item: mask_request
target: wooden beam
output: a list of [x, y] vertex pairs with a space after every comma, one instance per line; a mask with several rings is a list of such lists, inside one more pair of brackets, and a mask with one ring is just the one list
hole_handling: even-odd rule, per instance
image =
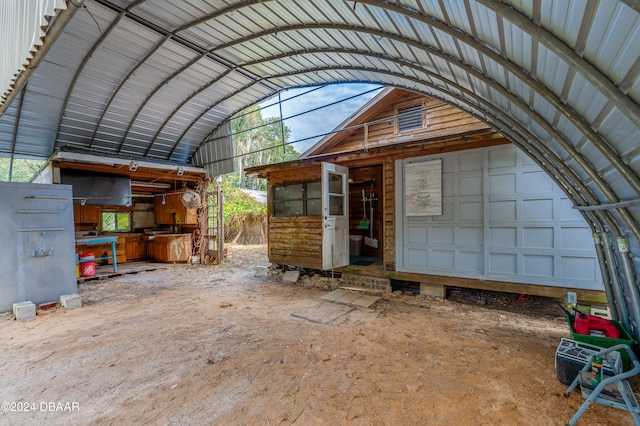
[[405, 281], [419, 282], [450, 287], [456, 287], [521, 294], [525, 294], [545, 297], [556, 298], [560, 300], [564, 300], [568, 291], [576, 292], [580, 301], [584, 302], [599, 303], [606, 304], [607, 302], [605, 291], [589, 290], [584, 290], [565, 287], [557, 287], [532, 284], [524, 284], [520, 283], [452, 277], [402, 272], [387, 271], [363, 267], [351, 266], [336, 269], [339, 272], [372, 277], [393, 279]]

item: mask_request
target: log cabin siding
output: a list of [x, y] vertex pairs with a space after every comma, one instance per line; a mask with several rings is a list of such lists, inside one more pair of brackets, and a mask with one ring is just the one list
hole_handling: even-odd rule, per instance
[[383, 213], [384, 223], [384, 260], [385, 269], [391, 271], [395, 271], [395, 253], [396, 247], [395, 214], [395, 159], [388, 155], [384, 160], [384, 200], [383, 205], [384, 209]]
[[322, 269], [322, 216], [300, 216], [298, 217], [269, 217], [269, 236], [268, 253], [270, 262], [286, 265], [293, 265], [307, 268]]
[[[357, 128], [334, 135], [323, 146], [311, 151], [307, 155], [321, 154], [320, 158], [310, 158], [295, 162], [264, 166], [264, 176], [268, 179], [269, 203], [268, 253], [270, 262], [320, 269], [322, 257], [322, 220], [321, 216], [289, 217], [273, 217], [272, 206], [273, 187], [316, 181], [321, 179], [321, 162], [326, 161], [349, 167], [357, 182], [360, 178], [355, 171], [378, 166], [375, 188], [378, 198], [377, 207], [376, 229], [382, 229], [379, 252], [367, 255], [383, 256], [386, 271], [396, 271], [395, 161], [399, 159], [507, 143], [504, 137], [470, 115], [440, 101], [410, 92], [396, 91], [390, 97], [391, 102], [374, 107], [371, 114], [352, 123]], [[412, 105], [421, 105], [426, 108], [424, 127], [401, 133], [397, 133], [397, 109]], [[354, 234], [363, 234], [355, 229], [362, 218], [362, 206], [358, 189], [351, 196], [352, 213], [350, 220], [350, 228]], [[367, 127], [365, 142], [365, 122], [370, 123]], [[352, 185], [352, 192], [360, 186]]]
[[300, 169], [276, 171], [269, 174], [268, 181], [268, 256], [270, 262], [285, 265], [293, 265], [306, 268], [322, 269], [322, 216], [314, 216], [273, 217], [273, 191], [275, 187], [285, 185], [321, 181], [321, 165], [312, 164]]

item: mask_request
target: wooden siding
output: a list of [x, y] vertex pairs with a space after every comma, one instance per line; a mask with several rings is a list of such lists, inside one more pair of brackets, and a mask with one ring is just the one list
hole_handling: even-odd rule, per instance
[[398, 112], [397, 104], [389, 104], [376, 115], [370, 118], [366, 133], [364, 127], [358, 129], [345, 136], [340, 142], [324, 149], [323, 153], [341, 152], [365, 149], [410, 141], [439, 139], [481, 130], [485, 130], [489, 128], [485, 123], [451, 105], [406, 91], [407, 96], [403, 98], [403, 104], [417, 103], [423, 105], [426, 109], [426, 115], [425, 126], [421, 129], [398, 133], [396, 116]]
[[322, 216], [304, 216], [302, 217], [269, 217], [269, 236], [268, 253], [270, 262], [286, 265], [293, 265], [307, 268], [322, 269]]
[[[468, 114], [442, 102], [404, 91], [395, 91], [366, 112], [357, 116], [347, 127], [352, 127], [349, 131], [339, 132], [311, 150], [301, 159], [286, 163], [256, 167], [248, 171], [252, 176], [268, 177], [270, 190], [274, 186], [320, 180], [320, 163], [325, 161], [349, 167], [353, 182], [350, 188], [350, 229], [352, 234], [364, 234], [356, 228], [362, 217], [361, 189], [370, 187], [372, 181], [378, 199], [376, 209], [376, 235], [380, 240], [380, 249], [375, 253], [365, 253], [383, 257], [384, 269], [359, 268], [353, 265], [339, 269], [344, 272], [444, 285], [527, 293], [556, 297], [561, 297], [568, 288], [522, 283], [484, 280], [397, 271], [396, 252], [404, 247], [396, 247], [396, 216], [403, 213], [396, 211], [396, 160], [488, 147], [510, 143], [503, 135]], [[270, 218], [269, 235], [269, 257], [271, 262], [321, 269], [322, 243], [322, 218], [318, 217]], [[427, 110], [424, 128], [398, 133], [396, 118], [398, 107], [422, 104]], [[601, 291], [580, 289], [583, 298], [599, 300], [603, 297]], [[364, 123], [369, 123], [365, 132]]]
[[384, 210], [383, 214], [384, 220], [384, 261], [385, 269], [389, 271], [395, 271], [395, 252], [396, 248], [395, 227], [395, 159], [388, 155], [384, 160]]

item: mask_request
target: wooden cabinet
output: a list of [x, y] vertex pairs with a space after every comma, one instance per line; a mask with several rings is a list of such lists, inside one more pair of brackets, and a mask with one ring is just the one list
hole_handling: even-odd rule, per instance
[[84, 223], [99, 224], [101, 221], [101, 207], [98, 205], [91, 205], [87, 204], [83, 205], [79, 204], [73, 204], [74, 216], [74, 223]]
[[163, 197], [155, 197], [154, 200], [155, 224], [160, 225], [197, 225], [197, 209], [189, 209], [184, 206], [181, 200], [181, 194], [171, 194]]
[[132, 234], [124, 237], [125, 239], [125, 250], [127, 262], [128, 261], [144, 260], [147, 256], [147, 242], [143, 238], [143, 234]]
[[187, 262], [190, 258], [192, 247], [191, 234], [162, 234], [164, 235], [148, 236], [148, 252], [149, 256], [160, 262]]

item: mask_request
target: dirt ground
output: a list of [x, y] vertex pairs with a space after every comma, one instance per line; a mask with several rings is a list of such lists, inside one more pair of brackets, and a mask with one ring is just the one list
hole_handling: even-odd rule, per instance
[[[9, 313], [0, 317], [0, 403], [0, 424], [78, 424], [391, 425], [564, 425], [584, 401], [577, 390], [568, 399], [563, 396], [566, 387], [555, 378], [554, 353], [561, 337], [569, 337], [568, 327], [558, 308], [526, 301], [509, 306], [492, 303], [484, 305], [395, 293], [382, 298], [370, 308], [354, 308], [321, 300], [331, 285], [330, 278], [306, 277], [294, 284], [282, 282], [280, 274], [269, 270], [264, 246], [232, 246], [224, 266], [174, 265], [167, 269], [102, 280], [87, 281], [78, 287], [84, 306], [68, 311], [61, 307], [39, 312], [34, 321], [14, 321]], [[598, 405], [590, 407], [578, 425], [633, 425], [629, 413]]]

